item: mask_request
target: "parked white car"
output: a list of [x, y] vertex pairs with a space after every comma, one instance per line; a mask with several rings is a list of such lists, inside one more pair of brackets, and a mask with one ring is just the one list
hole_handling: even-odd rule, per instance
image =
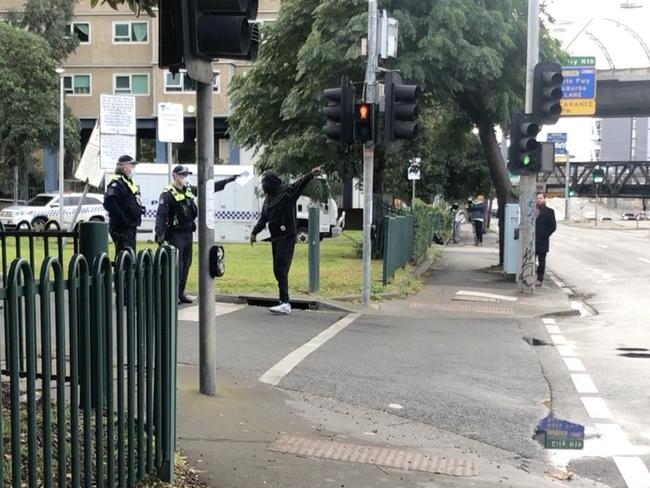
[[[12, 229], [22, 222], [29, 222], [34, 231], [42, 231], [49, 220], [59, 222], [59, 193], [43, 193], [37, 195], [22, 205], [14, 205], [0, 210], [0, 221], [6, 229]], [[108, 216], [103, 206], [103, 194], [88, 193], [84, 198], [76, 222], [93, 221], [108, 221]], [[67, 229], [71, 224], [79, 203], [83, 197], [83, 193], [66, 193], [64, 197], [64, 218], [63, 227]]]

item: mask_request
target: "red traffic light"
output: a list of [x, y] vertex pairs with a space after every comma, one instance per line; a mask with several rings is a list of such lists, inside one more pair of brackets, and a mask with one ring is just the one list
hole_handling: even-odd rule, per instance
[[370, 108], [369, 104], [365, 103], [360, 103], [356, 105], [357, 116], [357, 120], [360, 121], [368, 121], [370, 117]]

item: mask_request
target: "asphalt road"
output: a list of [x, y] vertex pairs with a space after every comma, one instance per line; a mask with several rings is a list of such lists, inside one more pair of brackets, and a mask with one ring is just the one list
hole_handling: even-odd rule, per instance
[[[571, 227], [560, 225], [557, 232], [552, 238], [548, 264], [554, 273], [588, 303], [593, 312], [592, 316], [558, 319], [556, 324], [584, 367], [584, 371], [555, 371], [558, 383], [568, 374], [588, 375], [578, 379], [579, 383], [560, 390], [555, 405], [573, 418], [583, 418], [591, 428], [593, 437], [602, 441], [591, 454], [598, 458], [576, 460], [573, 464], [578, 472], [606, 482], [613, 487], [650, 487], [650, 476], [638, 461], [630, 462], [630, 458], [640, 459], [646, 467], [650, 468], [650, 365], [650, 238], [647, 230], [622, 229], [616, 230]], [[585, 406], [575, 401], [570, 393], [571, 387], [582, 398], [599, 398], [608, 409], [601, 413], [585, 412]], [[547, 364], [554, 365], [555, 360], [550, 357]], [[616, 464], [625, 465], [622, 470]]]

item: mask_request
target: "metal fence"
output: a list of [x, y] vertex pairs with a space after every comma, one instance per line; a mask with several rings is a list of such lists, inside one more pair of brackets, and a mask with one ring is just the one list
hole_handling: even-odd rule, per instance
[[[173, 248], [161, 247], [154, 253], [150, 250], [139, 251], [137, 257], [127, 252], [120, 253], [113, 265], [105, 253], [90, 260], [78, 253], [79, 243], [76, 233], [0, 231], [0, 244], [2, 248], [3, 286], [0, 290], [0, 302], [4, 308], [2, 334], [5, 345], [0, 350], [4, 354], [0, 398], [0, 485], [15, 487], [133, 486], [150, 474], [166, 481], [172, 479], [174, 466], [176, 397], [177, 255]], [[8, 247], [15, 239], [13, 259], [7, 269]], [[53, 238], [55, 246], [45, 244]], [[67, 253], [73, 253], [65, 265]]]
[[384, 218], [384, 240], [383, 281], [384, 287], [392, 277], [397, 269], [405, 266], [412, 257], [413, 253], [414, 219], [410, 214], [406, 216], [389, 216]]

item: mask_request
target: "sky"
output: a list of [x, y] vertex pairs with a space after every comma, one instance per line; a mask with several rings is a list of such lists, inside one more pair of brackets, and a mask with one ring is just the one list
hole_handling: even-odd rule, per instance
[[[595, 56], [597, 69], [617, 69], [650, 67], [650, 49], [642, 45], [650, 46], [650, 30], [646, 27], [650, 22], [650, 0], [545, 0], [547, 10], [555, 20], [554, 24], [547, 25], [553, 36], [559, 39], [571, 56]], [[545, 140], [547, 133], [567, 132], [567, 149], [576, 161], [589, 161], [592, 155], [593, 141], [593, 119], [564, 117], [556, 125], [545, 127], [538, 140]], [[621, 8], [626, 6], [636, 6], [636, 8]]]

